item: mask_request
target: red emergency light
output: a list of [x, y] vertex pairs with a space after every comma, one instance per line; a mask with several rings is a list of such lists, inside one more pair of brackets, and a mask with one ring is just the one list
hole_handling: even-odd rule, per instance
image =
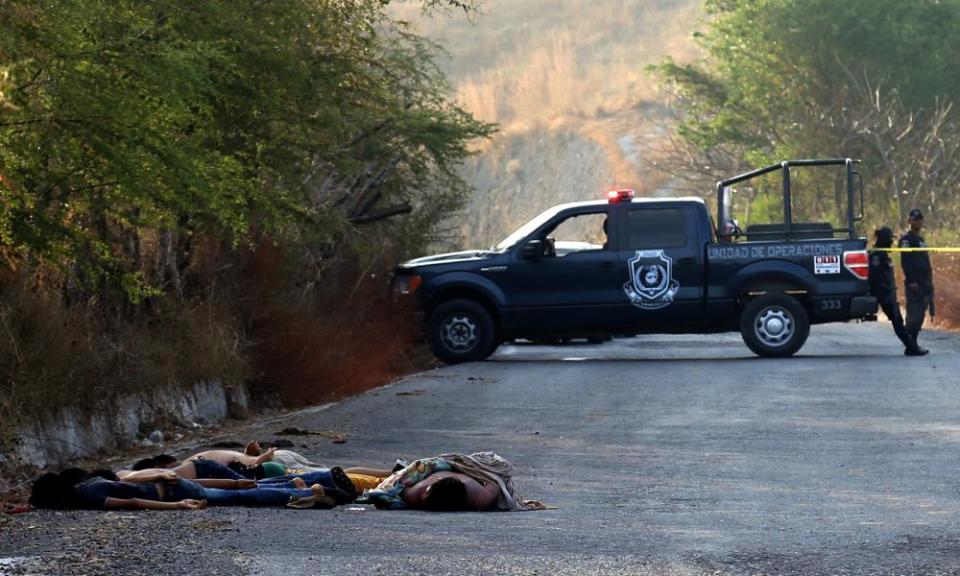
[[612, 203], [631, 200], [635, 195], [635, 191], [631, 189], [621, 189], [617, 190], [611, 190], [607, 192], [607, 196], [608, 200]]

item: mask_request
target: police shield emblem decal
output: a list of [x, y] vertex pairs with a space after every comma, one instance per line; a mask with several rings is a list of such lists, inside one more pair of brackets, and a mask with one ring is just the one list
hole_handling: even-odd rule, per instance
[[673, 303], [680, 284], [672, 278], [672, 258], [664, 254], [663, 250], [636, 251], [635, 257], [628, 262], [630, 279], [624, 286], [624, 291], [633, 305], [643, 309], [653, 310], [665, 307]]

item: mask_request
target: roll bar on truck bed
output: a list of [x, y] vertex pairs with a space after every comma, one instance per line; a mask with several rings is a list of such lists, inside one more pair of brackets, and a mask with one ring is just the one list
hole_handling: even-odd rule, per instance
[[[730, 241], [733, 234], [727, 232], [727, 224], [733, 222], [731, 215], [731, 186], [778, 170], [782, 170], [783, 220], [783, 230], [754, 233], [750, 236], [768, 236], [772, 238], [790, 240], [793, 232], [791, 193], [791, 167], [828, 166], [844, 166], [846, 170], [847, 210], [847, 228], [832, 228], [833, 233], [846, 233], [848, 238], [856, 238], [855, 223], [864, 220], [863, 175], [854, 167], [861, 161], [848, 158], [833, 158], [831, 159], [811, 159], [789, 160], [745, 173], [717, 182], [718, 214], [718, 224], [717, 237], [722, 241]], [[855, 182], [860, 193], [860, 212], [855, 215]]]

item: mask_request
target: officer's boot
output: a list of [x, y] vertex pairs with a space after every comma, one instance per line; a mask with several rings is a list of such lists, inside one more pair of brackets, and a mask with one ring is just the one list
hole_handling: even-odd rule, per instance
[[906, 351], [914, 348], [915, 344], [907, 331], [901, 322], [892, 321], [895, 333], [904, 346]]
[[908, 335], [910, 343], [905, 350], [904, 354], [907, 356], [922, 356], [928, 354], [929, 350], [922, 348], [917, 344], [917, 340], [918, 334], [911, 331]]
[[919, 354], [917, 355], [925, 355], [929, 353], [929, 350], [926, 349], [919, 346], [918, 340], [920, 329], [918, 328], [912, 332], [912, 339], [917, 350]]

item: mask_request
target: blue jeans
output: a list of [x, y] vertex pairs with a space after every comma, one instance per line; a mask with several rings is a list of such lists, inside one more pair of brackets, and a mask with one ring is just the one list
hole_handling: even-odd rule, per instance
[[315, 484], [319, 484], [326, 488], [336, 488], [329, 470], [320, 470], [298, 475], [292, 474], [264, 479], [257, 481], [258, 486], [263, 487], [284, 487], [293, 488], [292, 482], [294, 478], [301, 478], [309, 486]]
[[203, 458], [198, 458], [191, 460], [195, 468], [197, 479], [222, 479], [241, 480], [246, 479], [246, 477], [219, 463]]
[[292, 497], [306, 497], [313, 496], [313, 492], [308, 489], [304, 490], [284, 487], [261, 487], [250, 489], [231, 490], [211, 488], [205, 488], [190, 480], [181, 479], [175, 484], [167, 485], [164, 500], [171, 502], [187, 499], [206, 500], [209, 506], [274, 506], [281, 507], [286, 505]]

